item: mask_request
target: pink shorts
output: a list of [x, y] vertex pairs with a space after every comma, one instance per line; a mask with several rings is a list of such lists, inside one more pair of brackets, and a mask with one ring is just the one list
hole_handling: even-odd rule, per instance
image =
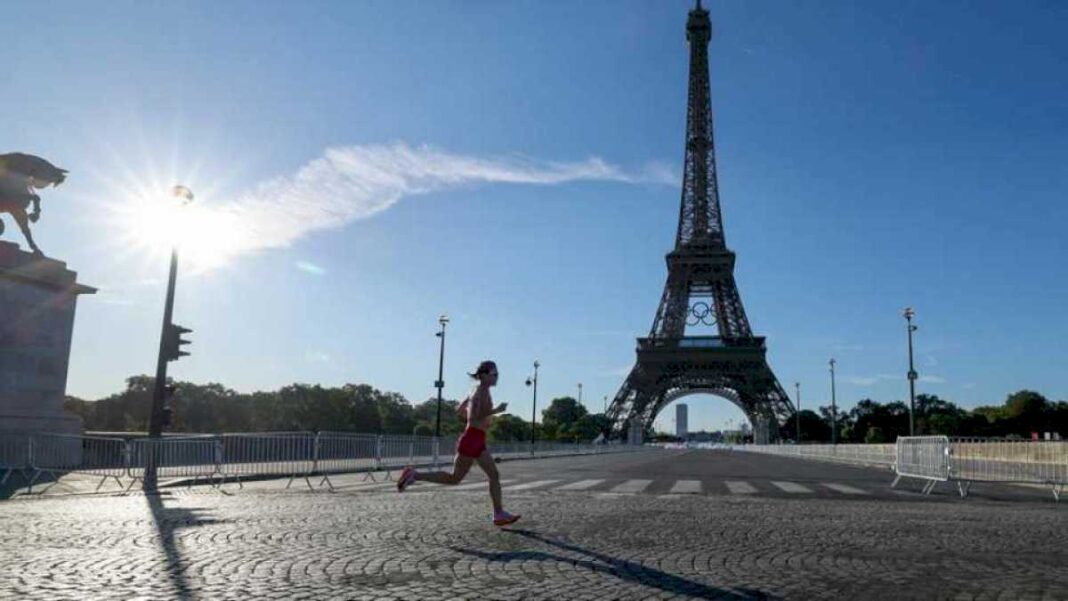
[[457, 448], [457, 453], [461, 456], [478, 459], [487, 448], [485, 431], [469, 426], [465, 430], [458, 441]]

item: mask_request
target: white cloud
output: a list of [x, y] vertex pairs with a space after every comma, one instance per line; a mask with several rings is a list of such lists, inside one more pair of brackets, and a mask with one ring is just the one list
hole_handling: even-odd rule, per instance
[[948, 381], [944, 378], [939, 376], [933, 375], [921, 375], [918, 380], [919, 382], [935, 384], [943, 384]]
[[332, 357], [327, 352], [310, 350], [305, 352], [305, 361], [311, 363], [329, 363], [332, 361]]
[[630, 172], [596, 157], [577, 162], [542, 161], [524, 157], [493, 158], [451, 154], [426, 146], [413, 147], [403, 143], [379, 146], [351, 146], [326, 149], [321, 157], [312, 160], [291, 174], [263, 182], [213, 211], [212, 222], [226, 224], [229, 243], [225, 251], [232, 256], [269, 248], [286, 247], [312, 232], [341, 227], [353, 221], [370, 217], [389, 208], [405, 197], [466, 185], [481, 183], [504, 183], [538, 185], [554, 185], [577, 181], [618, 182], [628, 184], [648, 183], [674, 185], [678, 180], [665, 165], [652, 163], [637, 172]]
[[313, 263], [305, 261], [298, 261], [295, 266], [300, 270], [310, 274], [320, 276], [326, 273], [325, 269]]
[[888, 374], [879, 374], [872, 376], [846, 376], [842, 378], [846, 383], [859, 386], [871, 386], [883, 381], [891, 381], [899, 378], [904, 379], [904, 376], [900, 376]]

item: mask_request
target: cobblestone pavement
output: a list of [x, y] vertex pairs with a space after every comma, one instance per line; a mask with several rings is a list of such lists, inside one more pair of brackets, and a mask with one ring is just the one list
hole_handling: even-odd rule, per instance
[[525, 515], [514, 529], [497, 529], [488, 524], [488, 503], [484, 490], [435, 489], [403, 496], [375, 487], [330, 493], [250, 487], [229, 496], [206, 488], [181, 489], [161, 495], [93, 496], [15, 500], [0, 503], [0, 599], [191, 598], [202, 599], [297, 598], [366, 599], [630, 599], [707, 598], [746, 599], [1068, 599], [1068, 550], [1064, 545], [1068, 516], [1064, 503], [945, 502], [921, 497], [871, 498], [786, 498], [756, 495], [613, 494], [584, 491], [516, 490], [505, 493], [509, 508]]

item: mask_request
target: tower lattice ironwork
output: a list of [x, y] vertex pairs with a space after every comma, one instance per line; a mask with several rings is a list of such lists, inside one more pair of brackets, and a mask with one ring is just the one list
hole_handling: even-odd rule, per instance
[[713, 137], [708, 62], [708, 46], [711, 35], [709, 15], [698, 0], [687, 21], [687, 34], [690, 50], [690, 68], [684, 168], [681, 203], [675, 247], [666, 257], [668, 272], [666, 285], [648, 337], [638, 339], [636, 363], [607, 411], [616, 436], [626, 436], [640, 424], [643, 429], [651, 427], [656, 415], [673, 400], [692, 393], [709, 393], [726, 398], [741, 408], [752, 423], [756, 442], [776, 441], [794, 413], [794, 408], [766, 360], [765, 338], [753, 335], [734, 280], [735, 254], [726, 247], [719, 197]]

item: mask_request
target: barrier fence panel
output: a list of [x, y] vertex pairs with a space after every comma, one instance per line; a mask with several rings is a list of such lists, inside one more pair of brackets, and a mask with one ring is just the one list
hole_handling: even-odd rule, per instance
[[892, 467], [895, 456], [895, 444], [849, 444], [799, 444], [755, 445], [737, 445], [731, 448], [745, 451], [849, 464], [854, 465], [870, 465]]
[[38, 433], [31, 436], [29, 443], [31, 468], [35, 471], [29, 483], [29, 491], [41, 475], [47, 473], [54, 478], [42, 493], [58, 483], [60, 475], [67, 473], [80, 473], [101, 477], [95, 490], [99, 490], [108, 479], [114, 479], [118, 485], [122, 487], [121, 477], [127, 475], [127, 445], [125, 440], [118, 438], [97, 437], [61, 434]]
[[377, 443], [379, 436], [375, 434], [333, 432], [320, 432], [318, 436], [318, 449], [316, 455], [316, 461], [313, 472], [320, 474], [350, 472], [369, 471], [377, 468]]
[[1059, 500], [1060, 494], [1068, 484], [1068, 441], [1038, 441], [999, 439], [967, 438], [951, 438], [950, 448], [951, 477], [958, 482], [958, 487], [962, 496], [966, 496], [971, 482], [1005, 482], [1041, 484], [1051, 486], [1055, 499]]
[[21, 432], [0, 432], [0, 485], [6, 483], [11, 474], [17, 471], [22, 473], [31, 467], [29, 454], [30, 438], [29, 434]]
[[[433, 437], [402, 435], [386, 435], [380, 437], [380, 460], [379, 469], [387, 472], [386, 478], [391, 479], [391, 473], [401, 469], [408, 465], [419, 466], [432, 466], [435, 461], [433, 449]], [[445, 448], [439, 442], [439, 448], [443, 453]]]
[[144, 481], [146, 468], [154, 461], [158, 478], [191, 478], [190, 484], [203, 478], [210, 480], [219, 472], [217, 446], [217, 438], [210, 436], [199, 436], [194, 438], [184, 438], [172, 437], [131, 439], [127, 444], [129, 458], [127, 472], [132, 480], [127, 490], [131, 489], [137, 481]]
[[[0, 433], [0, 483], [4, 483], [13, 471], [34, 470], [30, 486], [43, 474], [82, 473], [101, 477], [97, 490], [111, 477], [121, 485], [123, 475], [131, 479], [127, 491], [144, 478], [146, 470], [154, 464], [158, 478], [190, 478], [190, 484], [204, 478], [215, 484], [215, 475], [221, 476], [220, 484], [233, 477], [243, 488], [242, 479], [257, 476], [289, 476], [288, 488], [296, 477], [302, 477], [311, 489], [310, 475], [323, 475], [320, 486], [329, 481], [329, 474], [364, 472], [370, 477], [374, 470], [387, 470], [387, 476], [406, 465], [447, 467], [452, 463], [457, 441], [456, 435], [439, 438], [421, 436], [365, 434], [338, 432], [270, 432], [262, 433], [193, 434], [160, 438], [11, 433]], [[577, 443], [516, 441], [490, 444], [494, 457], [506, 459], [636, 451], [642, 446]]]
[[897, 475], [891, 485], [895, 487], [902, 476], [929, 480], [924, 486], [923, 493], [928, 495], [938, 483], [946, 481], [950, 478], [950, 454], [949, 441], [946, 436], [918, 436], [916, 437], [899, 437], [896, 442], [896, 454], [895, 471]]
[[243, 489], [242, 478], [271, 475], [289, 476], [288, 488], [296, 477], [304, 478], [310, 488], [309, 477], [315, 466], [316, 434], [308, 432], [268, 432], [255, 433], [224, 434], [220, 436], [219, 456], [220, 470], [224, 482], [232, 477]]

